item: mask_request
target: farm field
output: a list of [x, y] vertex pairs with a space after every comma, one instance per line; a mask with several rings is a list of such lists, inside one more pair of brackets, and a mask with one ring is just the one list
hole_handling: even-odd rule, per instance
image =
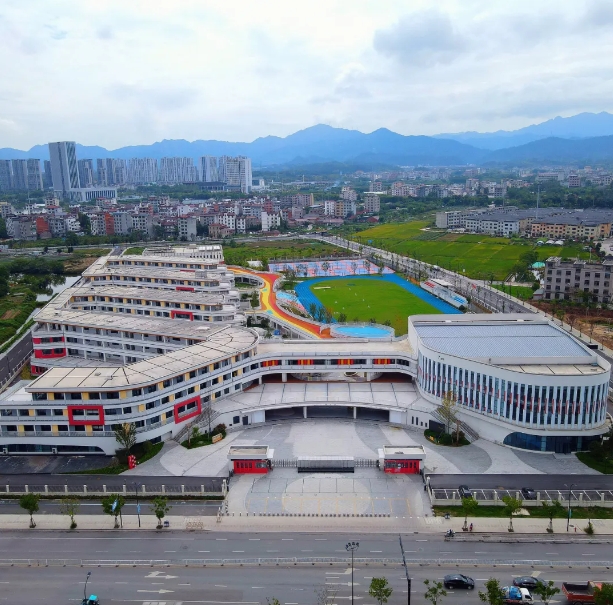
[[[421, 231], [430, 224], [426, 221], [414, 221], [408, 223], [379, 225], [356, 234], [352, 239], [366, 245], [372, 239], [372, 245], [465, 274], [473, 278], [483, 278], [492, 275], [494, 279], [501, 280], [505, 279], [521, 255], [532, 248], [534, 244], [534, 240], [510, 239], [482, 234], [458, 234], [435, 230]], [[583, 250], [583, 244], [573, 244], [566, 246], [543, 245], [535, 248], [540, 262], [552, 256], [588, 258], [589, 254]]]
[[530, 300], [535, 292], [530, 287], [524, 286], [509, 285], [507, 284], [504, 285], [500, 284], [492, 284], [492, 287], [505, 293], [520, 299], [526, 300]]
[[424, 314], [437, 314], [441, 312], [428, 303], [394, 283], [387, 281], [383, 278], [374, 276], [369, 278], [357, 278], [353, 277], [318, 280], [314, 281], [309, 287], [310, 291], [321, 303], [325, 307], [333, 310], [335, 319], [342, 313], [346, 314], [348, 321], [368, 321], [372, 319], [381, 324], [389, 320], [397, 336], [407, 333], [408, 324], [407, 319], [409, 315]]

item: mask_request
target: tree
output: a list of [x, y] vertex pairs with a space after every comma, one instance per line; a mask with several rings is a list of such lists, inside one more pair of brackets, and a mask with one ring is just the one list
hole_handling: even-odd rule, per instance
[[124, 423], [114, 430], [114, 432], [116, 441], [121, 445], [124, 450], [129, 454], [131, 449], [136, 443], [136, 427], [134, 423]]
[[163, 527], [162, 520], [172, 507], [168, 506], [167, 499], [165, 496], [156, 496], [153, 500], [150, 508], [158, 520], [157, 529], [161, 529]]
[[357, 271], [358, 266], [357, 262], [353, 261], [352, 261], [350, 266], [351, 266], [352, 271], [353, 275], [355, 275]]
[[208, 427], [207, 433], [210, 437], [211, 431], [211, 424], [214, 418], [214, 413], [210, 399], [202, 408], [201, 415], [202, 421], [204, 425]]
[[119, 528], [118, 518], [121, 514], [122, 509], [125, 504], [125, 498], [117, 494], [112, 494], [102, 499], [102, 507], [104, 513], [114, 517], [114, 527], [115, 529]]
[[347, 321], [347, 315], [343, 312], [342, 311], [339, 315], [338, 320], [339, 323], [346, 323]]
[[548, 605], [551, 600], [556, 594], [560, 593], [560, 589], [554, 586], [554, 582], [550, 580], [546, 583], [540, 582], [533, 588], [532, 592], [540, 597], [544, 605]]
[[318, 306], [315, 302], [310, 302], [308, 307], [308, 311], [311, 316], [315, 319], [317, 315]]
[[463, 527], [463, 531], [468, 531], [468, 516], [476, 511], [478, 507], [478, 501], [473, 497], [466, 498], [462, 498], [461, 505], [462, 511], [465, 515], [465, 519]]
[[494, 578], [490, 578], [485, 583], [485, 592], [479, 590], [479, 599], [483, 602], [489, 605], [505, 605], [505, 597], [503, 589], [502, 589], [498, 580]]
[[522, 508], [523, 502], [521, 498], [516, 498], [509, 496], [503, 496], [502, 500], [505, 505], [504, 510], [505, 514], [509, 516], [509, 523], [508, 532], [514, 532], [512, 520], [514, 515]]
[[441, 582], [435, 581], [430, 582], [427, 578], [423, 583], [428, 587], [424, 595], [425, 599], [433, 605], [438, 605], [439, 600], [443, 597], [447, 596], [447, 592]]
[[191, 446], [191, 438], [197, 439], [199, 435], [200, 430], [198, 426], [194, 424], [188, 428], [188, 445]]
[[389, 598], [394, 590], [389, 586], [387, 579], [383, 577], [379, 578], [373, 577], [371, 581], [368, 593], [372, 597], [381, 605], [388, 602]]
[[554, 500], [550, 502], [543, 502], [542, 505], [546, 513], [549, 518], [549, 525], [547, 529], [548, 533], [553, 533], [553, 517], [564, 510], [562, 504], [558, 500]]
[[80, 502], [78, 498], [72, 497], [67, 497], [62, 499], [62, 502], [60, 506], [60, 513], [69, 516], [71, 522], [70, 525], [70, 529], [76, 529], [77, 525], [74, 517], [77, 514], [80, 507]]
[[269, 598], [267, 597], [266, 599], [267, 605], [281, 605], [280, 601], [275, 597]]
[[321, 266], [322, 269], [325, 273], [327, 277], [327, 274], [330, 269], [330, 265], [328, 261], [324, 261]]
[[600, 587], [594, 587], [594, 601], [595, 605], [613, 605], [613, 584], [609, 583], [602, 583]]
[[456, 421], [456, 404], [455, 397], [452, 391], [448, 391], [443, 397], [440, 405], [438, 411], [445, 423], [446, 427], [446, 432], [450, 434], [451, 425]]
[[80, 226], [81, 231], [86, 235], [91, 235], [91, 223], [90, 219], [87, 215], [83, 213], [78, 213], [78, 219]]
[[33, 519], [33, 513], [39, 512], [39, 505], [40, 495], [31, 493], [27, 493], [20, 496], [19, 503], [20, 507], [27, 511], [30, 516], [30, 528], [35, 528], [36, 524]]
[[251, 306], [252, 308], [256, 308], [259, 306], [260, 302], [259, 296], [259, 292], [257, 290], [252, 293], [251, 300]]

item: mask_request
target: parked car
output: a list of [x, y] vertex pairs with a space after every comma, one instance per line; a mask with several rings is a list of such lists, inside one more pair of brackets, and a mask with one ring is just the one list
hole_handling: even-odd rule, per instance
[[536, 500], [537, 498], [535, 490], [531, 488], [527, 487], [523, 487], [521, 488], [521, 492], [522, 494], [524, 499], [529, 500]]
[[543, 583], [541, 580], [532, 576], [521, 576], [513, 579], [513, 585], [517, 587], [528, 588], [526, 589], [532, 590], [538, 585]]
[[445, 576], [443, 584], [445, 588], [457, 588], [474, 589], [475, 583], [473, 579], [469, 577], [465, 576], [461, 574], [451, 574]]
[[466, 485], [460, 485], [458, 489], [459, 494], [461, 498], [472, 498], [473, 494], [469, 487]]

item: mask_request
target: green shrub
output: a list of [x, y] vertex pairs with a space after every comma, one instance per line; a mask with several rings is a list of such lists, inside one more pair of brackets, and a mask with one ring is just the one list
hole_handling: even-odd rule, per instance
[[452, 445], [453, 441], [453, 440], [452, 436], [446, 433], [443, 433], [439, 438], [438, 442], [442, 445]]

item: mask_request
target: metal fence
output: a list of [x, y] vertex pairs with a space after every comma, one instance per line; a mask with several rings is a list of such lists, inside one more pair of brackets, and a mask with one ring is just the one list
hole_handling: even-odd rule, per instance
[[[520, 490], [498, 489], [471, 489], [473, 496], [477, 501], [493, 505], [504, 505], [502, 498], [506, 496], [522, 499], [524, 507], [541, 506], [543, 502], [556, 501], [568, 503], [569, 499], [569, 489], [545, 489], [535, 492], [536, 499], [527, 500]], [[570, 501], [573, 506], [598, 506], [613, 507], [613, 490], [573, 490], [570, 494]], [[433, 504], [450, 505], [461, 505], [461, 497], [456, 489], [433, 488], [431, 492]]]
[[[239, 566], [250, 565], [292, 565], [339, 564], [344, 566], [351, 565], [351, 557], [288, 557], [286, 558], [254, 558], [226, 559], [222, 558], [202, 559], [149, 559], [137, 560], [115, 559], [106, 560], [68, 559], [0, 559], [0, 567], [14, 566], [39, 567], [77, 566], [82, 567], [197, 567], [235, 565]], [[592, 568], [599, 567], [609, 569], [613, 566], [613, 561], [603, 561], [583, 560], [577, 561], [523, 560], [446, 559], [442, 558], [426, 559], [407, 559], [406, 563], [410, 566], [474, 566], [535, 567]], [[402, 565], [402, 558], [375, 558], [355, 557], [354, 565], [376, 564], [389, 565]]]

